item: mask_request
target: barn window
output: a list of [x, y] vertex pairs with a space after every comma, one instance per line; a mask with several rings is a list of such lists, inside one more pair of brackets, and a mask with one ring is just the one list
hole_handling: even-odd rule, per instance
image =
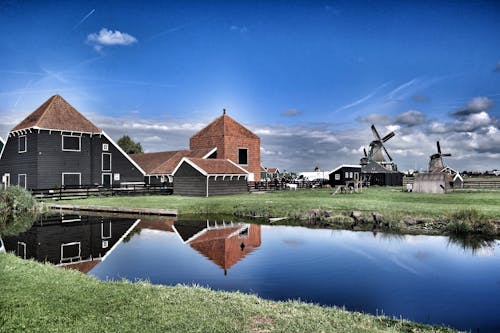
[[102, 171], [111, 171], [111, 154], [109, 153], [103, 153], [102, 156]]
[[26, 136], [19, 136], [18, 141], [18, 151], [19, 153], [23, 153], [27, 151], [27, 140]]
[[18, 186], [22, 188], [26, 189], [26, 179], [27, 175], [25, 174], [19, 174], [18, 177]]
[[345, 177], [346, 179], [349, 178], [349, 172], [346, 171], [345, 173]]
[[61, 244], [61, 262], [64, 261], [71, 261], [75, 259], [80, 259], [81, 255], [81, 243], [79, 242], [71, 242], [73, 243], [69, 243]]
[[348, 177], [352, 179], [353, 177], [353, 172], [350, 172], [350, 177]]
[[62, 138], [62, 150], [65, 151], [81, 151], [81, 137], [79, 136], [69, 136], [63, 135]]
[[81, 174], [79, 173], [62, 173], [62, 185], [65, 186], [77, 186], [81, 185]]
[[243, 165], [247, 165], [248, 163], [248, 149], [246, 148], [239, 148], [238, 151], [238, 164]]
[[340, 173], [336, 173], [335, 175], [335, 179], [336, 181], [340, 180], [340, 175], [341, 177]]
[[109, 149], [109, 145], [107, 143], [103, 143], [102, 146], [102, 150], [104, 151], [108, 151]]

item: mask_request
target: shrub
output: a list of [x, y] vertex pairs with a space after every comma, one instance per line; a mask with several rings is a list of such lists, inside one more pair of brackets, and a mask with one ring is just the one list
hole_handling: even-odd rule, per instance
[[464, 209], [466, 210], [461, 210], [452, 214], [451, 222], [447, 225], [447, 229], [450, 233], [458, 235], [468, 233], [473, 233], [490, 235], [495, 233], [495, 228], [494, 224], [485, 217], [485, 216], [475, 209]]
[[32, 225], [37, 215], [41, 211], [41, 207], [31, 194], [31, 193], [20, 187], [14, 186], [0, 191], [0, 235], [16, 235], [29, 229]]

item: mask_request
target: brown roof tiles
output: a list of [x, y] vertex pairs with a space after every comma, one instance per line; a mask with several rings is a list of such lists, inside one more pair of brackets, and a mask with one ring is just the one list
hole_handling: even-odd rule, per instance
[[216, 174], [221, 175], [242, 175], [247, 174], [247, 172], [233, 163], [228, 160], [222, 159], [207, 159], [193, 158], [189, 158], [188, 160], [204, 171], [207, 174], [211, 175]]
[[211, 123], [194, 135], [193, 134], [192, 138], [199, 137], [210, 137], [229, 136], [233, 136], [253, 138], [258, 138], [258, 136], [240, 124], [228, 115], [224, 114], [216, 119]]
[[51, 97], [13, 129], [12, 131], [14, 131], [36, 127], [44, 129], [48, 129], [66, 131], [101, 133], [102, 131], [87, 119], [65, 100], [59, 95], [55, 95]]

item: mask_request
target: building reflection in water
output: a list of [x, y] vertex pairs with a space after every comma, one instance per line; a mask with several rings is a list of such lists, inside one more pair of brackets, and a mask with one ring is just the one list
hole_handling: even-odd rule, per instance
[[179, 236], [183, 243], [188, 245], [224, 270], [225, 276], [230, 268], [261, 245], [261, 226], [252, 224], [243, 223], [206, 221], [206, 223], [198, 221], [189, 221], [183, 220], [175, 222], [171, 229]]
[[114, 249], [134, 228], [139, 223], [138, 219], [94, 216], [86, 216], [70, 214], [43, 217], [36, 221], [31, 229], [17, 236], [7, 237], [4, 240], [7, 251], [13, 252], [18, 256], [25, 259], [34, 259], [41, 262], [49, 262], [59, 266], [75, 269], [87, 273], [106, 258]]

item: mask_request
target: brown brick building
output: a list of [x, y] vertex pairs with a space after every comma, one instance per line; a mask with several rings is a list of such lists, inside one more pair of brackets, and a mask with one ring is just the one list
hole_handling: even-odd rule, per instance
[[250, 173], [248, 181], [260, 181], [261, 160], [260, 155], [260, 138], [255, 134], [234, 120], [224, 112], [224, 114], [216, 119], [211, 123], [190, 138], [190, 150], [196, 150], [217, 147], [217, 159], [228, 159], [245, 169]]

